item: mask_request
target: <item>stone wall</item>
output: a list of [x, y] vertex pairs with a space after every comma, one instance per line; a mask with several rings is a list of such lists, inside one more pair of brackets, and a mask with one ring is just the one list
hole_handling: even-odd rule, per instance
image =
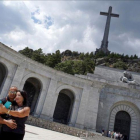
[[80, 129], [74, 127], [70, 127], [70, 126], [54, 122], [49, 121], [44, 119], [38, 118], [31, 116], [29, 116], [27, 122], [26, 122], [27, 124], [43, 128], [58, 132], [66, 134], [75, 136], [80, 137], [89, 137], [91, 138], [95, 136], [96, 135], [92, 132]]
[[[101, 90], [100, 94], [99, 107], [98, 111], [97, 124], [96, 131], [99, 132], [103, 129], [106, 130], [111, 130], [111, 132], [114, 128], [115, 120], [115, 116], [119, 111], [123, 111], [128, 113], [129, 114], [131, 118], [130, 133], [130, 140], [139, 140], [140, 138], [139, 129], [140, 131], [140, 94], [139, 90], [130, 88], [121, 87], [119, 86], [105, 85], [103, 89]], [[114, 119], [112, 116], [112, 111], [114, 114]], [[115, 113], [113, 112], [114, 108], [116, 112]], [[131, 114], [133, 111], [133, 117]], [[136, 130], [133, 130], [134, 129]]]
[[[13, 85], [18, 87], [18, 89], [23, 89], [25, 85], [29, 87], [30, 84], [34, 86], [28, 91], [28, 89], [24, 89], [27, 93], [33, 97], [29, 100], [34, 102], [31, 103], [31, 112], [34, 112], [34, 116], [49, 120], [52, 120], [55, 111], [57, 100], [58, 102], [58, 97], [62, 92], [62, 91], [66, 90], [65, 95], [69, 96], [73, 96], [75, 98], [71, 98], [71, 106], [67, 120], [71, 125], [81, 129], [96, 130], [96, 124], [98, 108], [99, 96], [98, 88], [96, 82], [94, 85], [92, 81], [87, 79], [83, 79], [54, 69], [47, 66], [39, 63], [30, 59], [15, 51], [10, 48], [4, 44], [0, 43], [0, 66], [1, 70], [5, 68], [4, 75], [5, 75], [0, 82], [0, 98], [3, 98], [7, 96], [8, 90]], [[39, 89], [35, 92], [33, 92], [32, 89]], [[30, 83], [28, 86], [26, 83]]]

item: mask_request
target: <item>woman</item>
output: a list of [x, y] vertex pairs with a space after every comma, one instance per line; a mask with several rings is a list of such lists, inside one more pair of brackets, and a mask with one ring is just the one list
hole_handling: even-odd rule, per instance
[[27, 105], [27, 93], [24, 91], [17, 91], [16, 98], [15, 96], [15, 100], [17, 104], [18, 105], [12, 106], [12, 110], [8, 109], [7, 109], [2, 105], [0, 106], [0, 110], [8, 115], [9, 115], [9, 119], [10, 119], [14, 120], [17, 125], [18, 126], [14, 129], [11, 129], [11, 128], [4, 124], [2, 127], [2, 132], [1, 136], [3, 139], [4, 140], [14, 139], [15, 140], [23, 140], [25, 132], [25, 123], [28, 117], [30, 112], [30, 108]]

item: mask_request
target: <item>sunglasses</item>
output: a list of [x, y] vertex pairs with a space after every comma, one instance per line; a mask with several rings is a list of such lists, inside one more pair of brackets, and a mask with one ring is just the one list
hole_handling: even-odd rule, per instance
[[10, 93], [14, 94], [18, 93], [15, 91], [9, 91]]

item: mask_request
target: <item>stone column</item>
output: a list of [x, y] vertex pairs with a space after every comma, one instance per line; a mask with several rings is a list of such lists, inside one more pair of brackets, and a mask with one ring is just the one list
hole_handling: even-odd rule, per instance
[[84, 127], [84, 123], [86, 112], [88, 101], [89, 94], [90, 90], [90, 86], [89, 85], [85, 85], [83, 89], [83, 91], [82, 95], [79, 109], [77, 118], [75, 126], [79, 128], [83, 128]]
[[4, 84], [4, 88], [3, 86], [0, 96], [0, 98], [3, 98], [7, 96], [9, 89], [11, 85], [12, 79], [13, 78], [8, 75]]
[[76, 121], [77, 117], [80, 104], [80, 100], [75, 100], [73, 108], [71, 117], [69, 122], [69, 126], [75, 126]]
[[94, 131], [96, 130], [96, 125], [97, 119], [98, 109], [99, 99], [99, 95], [100, 95], [98, 91], [99, 91], [99, 89], [95, 87], [91, 87], [91, 90], [89, 94], [88, 103], [85, 117], [84, 126], [85, 127], [89, 130]]
[[48, 79], [46, 83], [43, 84], [46, 84], [44, 88], [43, 86], [42, 93], [41, 91], [40, 95], [37, 107], [35, 111], [35, 112], [34, 116], [39, 117], [40, 117], [43, 107], [43, 105], [44, 105], [47, 94], [49, 87], [50, 83], [50, 79]]
[[57, 98], [55, 94], [56, 93], [57, 85], [57, 81], [52, 79], [51, 79], [48, 91], [45, 102], [43, 108], [42, 112], [41, 113], [40, 117], [45, 119], [52, 120], [53, 118], [53, 113], [54, 111]]
[[[5, 82], [1, 91], [0, 98], [3, 98], [7, 96], [8, 92], [12, 82], [14, 76], [17, 69], [17, 65], [12, 66], [10, 65], [8, 69], [8, 73], [6, 78], [5, 81]], [[10, 68], [10, 66], [11, 66], [11, 67]]]
[[19, 88], [21, 82], [25, 71], [26, 64], [27, 63], [23, 62], [19, 65], [18, 65], [17, 69], [12, 82], [11, 86], [17, 86]]

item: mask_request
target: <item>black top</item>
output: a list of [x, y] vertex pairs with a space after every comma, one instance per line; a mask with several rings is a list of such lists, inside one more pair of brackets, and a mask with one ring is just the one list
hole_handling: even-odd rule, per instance
[[[20, 134], [24, 134], [25, 132], [25, 123], [28, 117], [28, 116], [22, 118], [10, 116], [10, 114], [8, 120], [10, 119], [15, 120], [16, 124], [17, 124], [17, 128], [16, 129], [12, 129], [6, 125], [3, 125], [2, 129], [3, 127], [3, 131], [7, 132], [11, 132]], [[17, 111], [22, 109], [25, 107], [21, 107], [15, 106], [11, 109], [13, 110], [17, 110]]]
[[[5, 114], [1, 114], [1, 117], [7, 120], [11, 120], [9, 119], [15, 120], [16, 124], [17, 124], [17, 128], [16, 129], [12, 129], [6, 125], [4, 123], [2, 126], [2, 130], [6, 132], [11, 132], [20, 134], [24, 134], [25, 132], [25, 123], [28, 117], [28, 116], [22, 118], [14, 117], [10, 115]], [[12, 110], [18, 110], [16, 111], [23, 109], [24, 107], [25, 106], [21, 107], [18, 107], [16, 102], [14, 100], [12, 103]], [[8, 97], [1, 99], [3, 105], [8, 101], [10, 101]]]
[[28, 117], [29, 116], [27, 116], [23, 118], [13, 117], [12, 116], [13, 121], [14, 119], [17, 125], [17, 128], [16, 129], [12, 129], [6, 125], [4, 125], [2, 126], [2, 130], [5, 132], [11, 132], [20, 134], [24, 134], [25, 132], [25, 123]]

